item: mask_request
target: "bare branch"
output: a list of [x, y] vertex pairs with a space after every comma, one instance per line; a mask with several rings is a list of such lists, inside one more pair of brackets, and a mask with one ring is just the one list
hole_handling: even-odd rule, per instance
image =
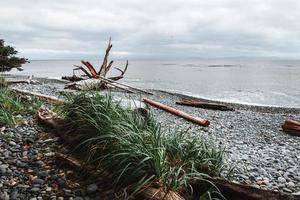
[[119, 68], [115, 67], [115, 69], [119, 70], [121, 73], [121, 75], [113, 77], [109, 77], [108, 79], [116, 81], [122, 79], [124, 75], [127, 70], [128, 66], [128, 61], [127, 59], [125, 68], [126, 69], [122, 70]]
[[76, 68], [72, 70], [80, 70], [84, 72], [89, 78], [92, 78], [91, 74], [85, 69], [81, 66], [74, 65]]
[[98, 75], [106, 77], [105, 76], [108, 70], [106, 69], [107, 67], [109, 53], [112, 47], [111, 41], [111, 37], [110, 36], [109, 41], [105, 54], [102, 65], [98, 73]]
[[88, 61], [86, 62], [82, 60], [81, 63], [85, 65], [88, 69], [90, 72], [91, 76], [95, 78], [97, 75], [97, 73], [95, 69]]

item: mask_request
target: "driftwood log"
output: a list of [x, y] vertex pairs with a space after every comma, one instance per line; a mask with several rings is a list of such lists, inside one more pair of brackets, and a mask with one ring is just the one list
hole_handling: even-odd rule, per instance
[[176, 104], [181, 105], [196, 107], [202, 108], [215, 110], [228, 111], [234, 111], [234, 109], [222, 104], [206, 102], [201, 101], [189, 100], [183, 99], [185, 100], [183, 100], [176, 102]]
[[[62, 77], [63, 79], [71, 81], [76, 81], [85, 80], [83, 79], [85, 78], [76, 76], [74, 72], [77, 70], [81, 70], [84, 74], [87, 77], [91, 79], [99, 79], [99, 77], [103, 77], [103, 78], [107, 77], [107, 75], [112, 67], [113, 63], [113, 61], [108, 61], [110, 51], [112, 47], [111, 40], [111, 38], [109, 38], [108, 46], [107, 46], [103, 60], [102, 64], [98, 72], [97, 71], [95, 67], [88, 61], [86, 61], [82, 60], [81, 62], [83, 66], [75, 65], [73, 66], [77, 67], [73, 69], [73, 76], [66, 76]], [[125, 66], [123, 70], [117, 67], [113, 67], [117, 70], [120, 71], [120, 75], [110, 77], [106, 78], [113, 81], [121, 80], [124, 76], [124, 75], [128, 68], [128, 59]], [[107, 81], [103, 81], [101, 78], [101, 82], [100, 87], [102, 88], [106, 88]]]
[[23, 95], [34, 96], [41, 100], [42, 100], [52, 103], [61, 103], [64, 101], [60, 99], [59, 99], [56, 97], [46, 95], [38, 93], [32, 92], [25, 90], [15, 89], [11, 89], [18, 94]]
[[286, 120], [282, 126], [283, 131], [289, 134], [296, 136], [300, 136], [300, 122], [293, 120]]
[[198, 124], [202, 126], [209, 126], [210, 122], [206, 119], [198, 118], [200, 117], [195, 117], [189, 114], [182, 111], [178, 110], [174, 108], [163, 104], [149, 99], [144, 98], [143, 101], [147, 104], [155, 107], [165, 111], [183, 118], [194, 123]]

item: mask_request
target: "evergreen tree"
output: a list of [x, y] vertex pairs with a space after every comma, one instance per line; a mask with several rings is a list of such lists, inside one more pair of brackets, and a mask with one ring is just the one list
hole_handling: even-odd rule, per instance
[[0, 72], [10, 71], [11, 69], [15, 68], [21, 71], [22, 70], [24, 70], [21, 68], [22, 64], [24, 64], [29, 61], [25, 58], [20, 58], [15, 55], [19, 52], [12, 47], [7, 45], [6, 47], [4, 44], [4, 40], [2, 39], [0, 39]]

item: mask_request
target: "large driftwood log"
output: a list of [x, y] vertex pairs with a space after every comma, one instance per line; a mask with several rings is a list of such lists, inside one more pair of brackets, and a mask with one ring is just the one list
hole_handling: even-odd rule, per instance
[[283, 131], [289, 134], [297, 136], [300, 136], [300, 122], [293, 120], [286, 120], [282, 126]]
[[[109, 54], [112, 47], [111, 40], [111, 38], [109, 38], [109, 42], [107, 47], [105, 53], [102, 64], [99, 71], [97, 72], [95, 68], [90, 62], [82, 60], [81, 63], [84, 65], [82, 66], [73, 65], [77, 68], [73, 69], [73, 74], [75, 70], [80, 70], [89, 78], [93, 79], [97, 79], [100, 77], [106, 77], [112, 66], [113, 62], [114, 61], [108, 61]], [[115, 81], [119, 80], [123, 78], [126, 71], [127, 71], [128, 65], [128, 61], [127, 59], [126, 64], [124, 70], [121, 69], [117, 67], [114, 68], [122, 73], [121, 74], [116, 76], [110, 77], [108, 79]], [[81, 80], [82, 77], [78, 77], [78, 78], [74, 75], [70, 77], [66, 76], [62, 78], [68, 80], [73, 81]], [[106, 86], [107, 82], [102, 80], [101, 81], [100, 87], [102, 88], [106, 88]], [[85, 66], [86, 68], [86, 69], [84, 68]]]
[[145, 103], [158, 108], [165, 111], [183, 118], [189, 121], [193, 122], [202, 126], [209, 126], [210, 122], [206, 119], [198, 118], [200, 117], [195, 117], [189, 114], [171, 107], [158, 102], [148, 99], [143, 99], [143, 100]]
[[[214, 184], [220, 191], [221, 193], [226, 199], [231, 200], [300, 200], [300, 196], [295, 195], [291, 194], [288, 194], [276, 191], [262, 189], [254, 187], [250, 185], [246, 185], [244, 184], [231, 182], [227, 180], [218, 178], [214, 177], [216, 178], [208, 178], [207, 180]], [[193, 184], [194, 192], [197, 197], [197, 191], [202, 189], [206, 190], [212, 186], [204, 181], [195, 180]]]
[[104, 81], [106, 84], [114, 87], [125, 91], [129, 93], [135, 93], [135, 92], [127, 88], [122, 86], [115, 83], [104, 80], [98, 79], [85, 79], [87, 80], [83, 80], [75, 82], [70, 83], [65, 86], [65, 89], [85, 90], [93, 90], [97, 89], [102, 88], [103, 84]]
[[234, 109], [222, 104], [206, 102], [201, 101], [189, 100], [183, 100], [176, 102], [176, 104], [181, 105], [196, 107], [208, 109], [218, 110], [225, 111], [233, 111]]

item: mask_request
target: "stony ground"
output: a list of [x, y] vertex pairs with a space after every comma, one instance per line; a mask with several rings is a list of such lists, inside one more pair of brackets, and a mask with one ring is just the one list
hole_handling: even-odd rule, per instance
[[95, 197], [97, 194], [98, 184], [91, 183], [82, 184], [74, 181], [76, 174], [73, 170], [67, 169], [55, 162], [54, 156], [58, 149], [61, 151], [68, 151], [62, 148], [59, 139], [53, 135], [47, 133], [43, 128], [39, 127], [34, 119], [28, 116], [25, 116], [26, 120], [25, 123], [14, 128], [2, 128], [0, 132], [0, 199], [3, 200], [33, 200], [48, 199], [55, 200], [72, 199], [76, 200], [89, 199], [100, 199]]
[[[162, 124], [165, 129], [172, 130], [175, 128], [186, 131], [192, 136], [201, 138], [214, 143], [220, 148], [225, 149], [226, 155], [226, 163], [228, 167], [224, 171], [224, 177], [232, 166], [234, 168], [230, 177], [235, 181], [252, 185], [256, 187], [280, 191], [288, 193], [300, 194], [300, 137], [291, 136], [282, 132], [280, 125], [285, 119], [290, 118], [300, 120], [300, 109], [292, 109], [260, 107], [231, 104], [236, 110], [227, 112], [209, 110], [175, 105], [174, 102], [180, 99], [181, 95], [175, 95], [157, 91], [150, 98], [180, 109], [199, 117], [207, 118], [212, 124], [208, 127], [201, 127], [188, 122], [158, 109], [152, 109], [156, 117]], [[1, 194], [0, 199], [10, 197], [15, 194], [28, 197], [35, 197], [50, 196], [54, 194], [58, 198], [62, 198], [68, 192], [75, 197], [75, 192], [58, 184], [67, 181], [62, 177], [58, 176], [56, 171], [48, 167], [47, 162], [52, 162], [51, 157], [56, 140], [47, 142], [39, 141], [38, 136], [40, 131], [29, 125], [27, 126], [5, 131], [4, 132], [15, 136], [11, 139], [7, 136], [1, 137], [0, 162], [0, 172], [1, 178], [0, 182]], [[59, 96], [59, 90], [63, 90], [63, 84], [50, 82], [46, 84], [40, 85], [14, 85], [20, 89], [24, 89], [50, 95]], [[140, 99], [145, 96], [137, 95], [130, 95], [116, 92], [115, 96]], [[40, 159], [42, 152], [46, 158], [46, 162]], [[47, 173], [47, 178], [43, 177], [39, 173], [43, 172]], [[86, 188], [79, 191], [86, 195]], [[52, 192], [56, 188], [60, 188], [60, 192]], [[63, 194], [61, 196], [55, 194]], [[11, 186], [12, 183], [16, 185]]]

